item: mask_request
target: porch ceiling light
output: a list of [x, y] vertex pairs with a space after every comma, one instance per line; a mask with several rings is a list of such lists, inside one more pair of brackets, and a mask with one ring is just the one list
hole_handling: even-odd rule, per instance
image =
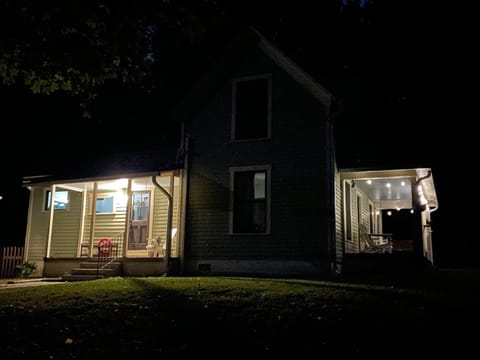
[[391, 186], [391, 184], [390, 183], [386, 183], [385, 187], [386, 186], [388, 188], [392, 187]]
[[391, 216], [392, 214], [391, 210], [390, 212], [389, 210], [387, 213], [388, 216]]
[[372, 180], [369, 179], [365, 182], [369, 185], [373, 184], [372, 183]]
[[401, 181], [401, 186], [405, 186], [405, 181]]

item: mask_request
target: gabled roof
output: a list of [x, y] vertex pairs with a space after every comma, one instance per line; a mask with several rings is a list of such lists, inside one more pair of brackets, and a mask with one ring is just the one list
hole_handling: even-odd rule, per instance
[[235, 35], [227, 44], [220, 53], [215, 62], [211, 64], [202, 77], [195, 83], [182, 101], [174, 107], [171, 113], [171, 117], [177, 120], [186, 121], [192, 116], [204, 105], [208, 98], [216, 89], [219, 84], [227, 77], [231, 76], [228, 65], [235, 60], [234, 53], [240, 48], [251, 46], [252, 48], [256, 47], [267, 57], [286, 73], [324, 106], [329, 111], [334, 98], [332, 94], [317, 82], [307, 73], [266, 38], [255, 29], [251, 27]]
[[258, 36], [258, 41], [257, 45], [262, 52], [266, 55], [281, 68], [289, 74], [294, 80], [308, 91], [311, 95], [317, 99], [328, 108], [331, 104], [333, 96], [332, 94], [317, 82], [307, 73], [303, 70], [292, 60], [284, 54], [254, 28], [249, 29]]

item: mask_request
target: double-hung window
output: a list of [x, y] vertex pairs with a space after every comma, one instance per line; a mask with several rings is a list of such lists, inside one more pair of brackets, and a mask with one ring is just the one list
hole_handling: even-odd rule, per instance
[[254, 166], [252, 167], [247, 167], [231, 168], [231, 189], [232, 193], [231, 220], [231, 232], [235, 234], [250, 233], [266, 234], [270, 232], [270, 166]]

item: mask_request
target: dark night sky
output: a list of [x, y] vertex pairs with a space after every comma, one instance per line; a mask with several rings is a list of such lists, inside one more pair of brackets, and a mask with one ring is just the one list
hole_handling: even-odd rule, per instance
[[[480, 249], [473, 227], [473, 202], [470, 171], [475, 171], [473, 119], [478, 118], [477, 98], [479, 78], [479, 15], [457, 1], [380, 1], [362, 1], [363, 7], [355, 4], [340, 11], [340, 0], [326, 0], [321, 10], [313, 2], [301, 1], [258, 5], [252, 1], [228, 4], [227, 19], [219, 24], [244, 23], [254, 25], [283, 51], [342, 101], [343, 112], [336, 120], [337, 155], [340, 166], [397, 165], [413, 164], [432, 166], [440, 207], [433, 215], [434, 251], [438, 262], [447, 266], [480, 266], [477, 253]], [[105, 91], [92, 120], [86, 121], [79, 117], [77, 104], [70, 97], [60, 96], [43, 97], [28, 95], [21, 89], [1, 87], [2, 119], [1, 163], [2, 167], [0, 213], [1, 227], [8, 236], [0, 235], [0, 244], [16, 242], [23, 237], [26, 195], [20, 188], [21, 177], [39, 169], [45, 159], [55, 162], [49, 155], [54, 140], [60, 139], [63, 156], [73, 158], [82, 146], [81, 134], [104, 129], [116, 123], [115, 134], [121, 136], [127, 129], [133, 139], [132, 128], [117, 125], [119, 120], [134, 121], [150, 124], [163, 118], [162, 108], [169, 98], [141, 97], [142, 106], [133, 105], [131, 90]], [[188, 83], [186, 68], [191, 69], [191, 77], [202, 62], [208, 62], [209, 47], [192, 56], [184, 56], [172, 73], [182, 74], [184, 83]], [[111, 151], [108, 145], [92, 135], [89, 146], [92, 153]], [[149, 138], [147, 142], [153, 147], [159, 139]], [[212, 37], [222, 33], [216, 24]], [[138, 149], [138, 143], [132, 140], [131, 145]], [[170, 95], [181, 92], [169, 91]]]

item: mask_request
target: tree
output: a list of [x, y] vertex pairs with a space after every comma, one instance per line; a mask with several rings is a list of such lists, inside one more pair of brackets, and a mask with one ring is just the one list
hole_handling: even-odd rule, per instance
[[200, 40], [205, 30], [200, 20], [199, 9], [210, 6], [209, 1], [188, 2], [163, 0], [155, 2], [121, 1], [110, 0], [100, 1], [49, 1], [35, 2], [27, 0], [8, 0], [0, 2], [0, 78], [4, 85], [23, 84], [35, 94], [50, 94], [62, 92], [79, 97], [84, 108], [84, 115], [89, 116], [87, 106], [96, 96], [100, 87], [109, 81], [116, 81], [123, 84], [145, 88], [153, 84], [147, 80], [151, 73], [152, 65], [163, 56], [156, 51], [166, 49], [161, 46], [155, 47], [154, 39], [160, 33], [170, 33], [191, 44]]

